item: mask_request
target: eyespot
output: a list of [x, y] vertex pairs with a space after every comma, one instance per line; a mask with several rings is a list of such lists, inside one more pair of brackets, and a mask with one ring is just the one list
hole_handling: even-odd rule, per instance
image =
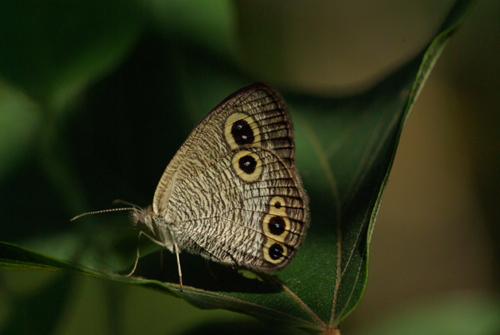
[[286, 260], [287, 258], [286, 257], [288, 253], [288, 251], [287, 247], [280, 243], [268, 239], [263, 249], [263, 251], [264, 259], [269, 262], [274, 264], [278, 264]]
[[286, 212], [285, 201], [283, 197], [279, 196], [274, 196], [269, 202], [269, 207], [268, 214], [265, 215], [262, 224], [263, 231], [266, 236], [274, 241], [285, 242], [285, 239], [291, 229], [291, 224]]
[[258, 180], [262, 172], [262, 162], [257, 154], [246, 150], [242, 150], [235, 154], [232, 160], [232, 164], [237, 176], [243, 180], [247, 182], [252, 182]]
[[271, 239], [275, 241], [284, 242], [289, 233], [291, 228], [290, 224], [290, 220], [286, 216], [282, 216], [273, 214], [267, 214], [264, 218], [262, 225], [264, 235]]
[[286, 216], [286, 209], [285, 207], [286, 203], [283, 197], [277, 196], [275, 196], [270, 200], [269, 205], [269, 213], [274, 214], [283, 215], [281, 216]]
[[238, 145], [252, 144], [253, 143], [255, 139], [253, 131], [250, 126], [244, 119], [236, 121], [232, 124], [231, 130], [231, 134], [233, 138]]
[[255, 171], [257, 164], [257, 162], [255, 158], [250, 155], [246, 155], [238, 159], [238, 161], [239, 169], [243, 171], [245, 173], [249, 175], [253, 174]]
[[282, 217], [278, 216], [273, 216], [268, 222], [268, 228], [269, 232], [273, 235], [278, 236], [282, 235], [285, 231], [286, 225], [285, 221]]
[[250, 145], [255, 143], [259, 143], [261, 139], [260, 133], [258, 125], [252, 117], [246, 114], [242, 113], [234, 113], [229, 116], [226, 121], [224, 130], [225, 138], [231, 149], [237, 148], [243, 145]]
[[283, 248], [280, 244], [276, 243], [275, 243], [269, 247], [268, 252], [269, 255], [271, 259], [276, 260], [277, 260], [283, 257], [283, 252], [284, 252]]

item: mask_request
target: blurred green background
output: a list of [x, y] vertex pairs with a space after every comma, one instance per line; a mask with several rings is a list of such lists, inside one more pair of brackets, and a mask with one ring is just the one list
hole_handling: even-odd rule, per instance
[[[157, 154], [159, 160], [143, 162], [162, 171], [175, 151], [154, 145], [154, 138], [170, 137], [181, 143], [191, 125], [184, 119], [168, 114], [180, 83], [168, 80], [176, 74], [167, 72], [161, 63], [183, 62], [172, 47], [179, 42], [199, 47], [191, 52], [218, 55], [217, 63], [236, 58], [236, 70], [253, 79], [267, 81], [286, 91], [342, 96], [364, 91], [419, 52], [426, 45], [453, 2], [449, 1], [389, 1], [344, 3], [287, 1], [175, 2], [152, 0], [132, 2], [87, 2], [87, 6], [65, 5], [45, 15], [46, 21], [36, 21], [44, 7], [35, 1], [5, 2], [0, 5], [1, 46], [5, 49], [0, 54], [0, 158], [0, 176], [2, 223], [1, 241], [14, 241], [47, 229], [47, 223], [63, 232], [71, 217], [85, 210], [110, 208], [109, 200], [118, 196], [141, 205], [149, 202], [159, 176], [121, 169], [130, 160], [142, 160]], [[498, 1], [481, 1], [448, 45], [423, 90], [406, 125], [377, 221], [370, 250], [369, 279], [363, 300], [342, 326], [343, 334], [413, 333], [409, 329], [419, 333], [451, 334], [454, 326], [468, 334], [495, 334], [491, 315], [500, 316], [497, 297], [499, 278], [498, 218], [500, 214], [499, 147], [500, 99], [497, 92], [500, 83]], [[60, 321], [49, 334], [125, 333], [178, 334], [210, 321], [253, 320], [233, 312], [197, 310], [184, 301], [143, 289], [77, 276], [71, 300], [61, 302], [64, 306]], [[32, 99], [47, 101], [51, 113], [61, 111], [61, 119], [71, 126], [63, 131], [69, 140], [85, 136], [88, 143], [71, 142], [72, 147], [80, 145], [78, 152], [66, 152], [67, 143], [57, 143], [58, 150], [71, 156], [73, 161], [85, 167], [80, 183], [92, 182], [103, 185], [97, 192], [83, 197], [70, 188], [54, 189], [40, 173], [71, 182], [75, 176], [61, 174], [57, 159], [35, 168], [38, 152], [50, 149], [53, 139], [45, 137], [49, 143], [36, 143], [38, 124], [46, 131], [59, 126]], [[1, 271], [0, 326], [22, 303], [29, 303], [32, 309], [26, 308], [25, 321], [44, 310], [44, 299], [56, 300], [58, 285], [49, 297], [33, 298], [38, 290], [64, 274], [39, 272]], [[151, 122], [180, 123], [178, 134], [156, 133], [140, 123], [145, 119]], [[122, 139], [106, 136], [107, 129], [126, 127], [134, 117], [138, 127], [124, 130]], [[79, 109], [93, 109], [100, 124], [88, 123], [79, 117]], [[190, 102], [194, 123], [209, 110], [197, 110], [197, 101]], [[91, 166], [96, 153], [111, 162], [107, 167]], [[106, 108], [123, 109], [123, 118], [107, 118]], [[103, 96], [120, 93], [109, 107], [98, 104]], [[19, 39], [30, 34], [34, 42], [47, 35], [47, 44], [37, 45]], [[165, 89], [162, 101], [147, 90]], [[115, 228], [127, 223], [125, 214], [116, 220]], [[26, 221], [35, 223], [28, 228], [11, 224]], [[135, 194], [137, 184], [152, 193]], [[53, 55], [51, 50], [62, 50], [68, 53]], [[86, 18], [81, 23], [73, 11]], [[75, 248], [74, 241], [68, 241], [67, 248]], [[461, 324], [472, 317], [478, 322]], [[80, 28], [89, 30], [76, 36]], [[210, 72], [199, 74], [210, 79]], [[215, 96], [213, 105], [223, 98]], [[125, 151], [112, 152], [117, 146]], [[199, 87], [209, 92], [213, 87]], [[48, 200], [36, 203], [41, 196]], [[474, 325], [474, 333], [466, 325]]]

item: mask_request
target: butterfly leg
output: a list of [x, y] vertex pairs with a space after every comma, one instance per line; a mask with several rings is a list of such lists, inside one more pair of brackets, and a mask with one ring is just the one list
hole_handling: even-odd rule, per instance
[[135, 271], [137, 267], [138, 261], [140, 257], [140, 247], [139, 243], [141, 235], [143, 234], [147, 235], [141, 231], [138, 236], [138, 242], [136, 258], [133, 268], [131, 272], [123, 276], [128, 277], [132, 276]]
[[[139, 242], [138, 242], [136, 259], [132, 270], [131, 272], [123, 276], [128, 277], [132, 276], [135, 271], [137, 267], [140, 256], [140, 247]], [[165, 246], [160, 242], [142, 231], [140, 231], [138, 237], [138, 241], [140, 241], [141, 234], [147, 237], [153, 242], [163, 247]]]
[[178, 268], [179, 279], [180, 287], [180, 292], [183, 292], [182, 274], [181, 268], [179, 255], [179, 251], [177, 243], [174, 240], [174, 247], [176, 255], [177, 262]]

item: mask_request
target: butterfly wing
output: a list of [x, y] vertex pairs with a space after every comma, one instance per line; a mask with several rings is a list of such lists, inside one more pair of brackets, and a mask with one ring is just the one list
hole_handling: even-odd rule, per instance
[[245, 87], [229, 96], [204, 118], [192, 132], [165, 171], [156, 191], [153, 203], [154, 212], [163, 217], [170, 226], [180, 248], [226, 264], [240, 265], [261, 270], [272, 270], [284, 267], [291, 259], [304, 237], [308, 222], [308, 200], [295, 167], [294, 154], [293, 129], [286, 106], [279, 93], [264, 83], [257, 83]]
[[253, 268], [260, 270], [276, 270], [282, 268], [291, 260], [304, 237], [308, 218], [305, 195], [293, 171], [271, 150], [254, 147], [244, 147], [228, 152], [192, 178], [178, 183], [170, 198], [167, 220], [176, 220], [176, 224], [171, 227], [178, 244], [188, 251], [222, 263]]

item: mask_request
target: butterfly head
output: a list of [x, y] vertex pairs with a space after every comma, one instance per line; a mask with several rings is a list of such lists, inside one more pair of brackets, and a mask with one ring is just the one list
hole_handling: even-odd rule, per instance
[[145, 208], [135, 207], [131, 209], [130, 215], [132, 223], [137, 226], [141, 231], [141, 233], [146, 235], [154, 242], [166, 248], [172, 252], [174, 252], [174, 244], [169, 225], [167, 225], [163, 217], [155, 213], [151, 206]]
[[131, 220], [134, 225], [142, 226], [146, 226], [148, 228], [152, 231], [154, 231], [153, 226], [155, 214], [151, 206], [149, 206], [145, 208], [135, 207], [131, 209], [130, 216]]

